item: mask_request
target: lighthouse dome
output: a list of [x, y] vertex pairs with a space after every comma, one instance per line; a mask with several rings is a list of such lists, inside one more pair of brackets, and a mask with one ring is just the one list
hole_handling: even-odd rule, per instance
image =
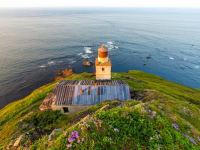
[[102, 44], [101, 48], [98, 49], [98, 52], [108, 52], [108, 48], [107, 48], [103, 45]]

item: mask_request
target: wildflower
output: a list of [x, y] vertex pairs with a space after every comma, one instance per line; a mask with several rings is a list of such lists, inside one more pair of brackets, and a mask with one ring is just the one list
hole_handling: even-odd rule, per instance
[[190, 133], [192, 132], [188, 131], [186, 132]]
[[123, 148], [126, 149], [128, 148]]
[[74, 133], [73, 131], [71, 134], [72, 136], [76, 134]]
[[175, 123], [171, 125], [177, 130], [179, 130], [179, 126]]
[[119, 132], [119, 129], [116, 128], [113, 130]]
[[72, 147], [72, 144], [67, 144], [69, 145], [65, 145], [68, 147]]
[[153, 137], [150, 137], [150, 140], [153, 140]]
[[104, 130], [104, 128], [101, 128], [101, 130]]
[[126, 117], [129, 119], [129, 116]]
[[84, 141], [84, 138], [80, 139], [83, 141]]
[[185, 133], [181, 132], [183, 133], [180, 133], [186, 137], [188, 137]]
[[68, 138], [68, 142], [70, 143], [74, 141], [74, 139], [72, 138]]
[[109, 140], [112, 140], [112, 138], [109, 138]]
[[161, 105], [160, 107], [159, 105], [158, 108], [162, 109]]
[[174, 120], [176, 120], [172, 117], [169, 117]]
[[102, 124], [101, 120], [99, 123]]
[[76, 133], [75, 138], [79, 138], [79, 134], [78, 136]]
[[85, 128], [82, 127], [79, 129], [83, 130]]
[[86, 124], [87, 127], [90, 127], [90, 125]]
[[102, 133], [103, 132], [98, 133], [101, 135]]
[[111, 125], [109, 125], [109, 127], [114, 127]]
[[77, 140], [78, 143], [80, 143], [80, 140]]
[[65, 132], [64, 135], [67, 135], [67, 132]]
[[188, 139], [195, 144], [196, 145], [197, 145], [195, 141], [191, 138]]
[[197, 137], [200, 142], [200, 137], [199, 136]]

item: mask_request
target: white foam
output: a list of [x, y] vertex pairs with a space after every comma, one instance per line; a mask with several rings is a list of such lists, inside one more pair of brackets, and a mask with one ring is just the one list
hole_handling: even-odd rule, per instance
[[118, 46], [114, 46], [114, 49], [119, 49], [119, 47]]
[[87, 55], [89, 54], [84, 54], [86, 55], [81, 55], [82, 58], [91, 58]]
[[71, 64], [72, 64], [76, 62], [76, 61], [73, 60], [68, 63]]
[[169, 59], [173, 60], [174, 58], [173, 57], [169, 57]]
[[111, 41], [107, 42], [107, 44], [113, 45], [114, 43], [114, 41]]
[[78, 53], [80, 54], [76, 54], [79, 56], [83, 54], [84, 53]]
[[184, 56], [183, 60], [186, 61], [189, 59], [185, 57]]
[[53, 61], [48, 61], [48, 65], [55, 65], [55, 62]]
[[38, 67], [41, 69], [45, 69], [46, 67], [46, 65], [42, 65]]
[[90, 47], [84, 47], [85, 54], [86, 53], [93, 53]]

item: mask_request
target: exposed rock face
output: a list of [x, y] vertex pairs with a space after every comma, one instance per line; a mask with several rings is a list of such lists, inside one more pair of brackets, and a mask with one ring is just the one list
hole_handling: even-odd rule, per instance
[[93, 66], [93, 63], [91, 61], [87, 60], [86, 60], [81, 64], [84, 66], [89, 67]]
[[71, 69], [63, 69], [56, 73], [56, 75], [62, 76], [65, 77], [72, 76], [70, 75], [74, 74], [73, 69], [69, 68]]
[[51, 110], [51, 106], [54, 101], [54, 94], [52, 93], [48, 93], [47, 95], [40, 106], [39, 105], [39, 110], [43, 111], [46, 110]]
[[136, 93], [135, 94], [133, 98], [140, 101], [145, 102], [146, 102], [159, 99], [162, 98], [165, 98], [163, 97], [162, 97], [160, 93], [159, 92], [155, 90], [146, 89], [142, 91], [140, 91]]
[[48, 138], [48, 141], [51, 141], [52, 140], [52, 136], [56, 134], [58, 132], [62, 132], [63, 131], [62, 128], [58, 128], [60, 129], [56, 129], [52, 131]]

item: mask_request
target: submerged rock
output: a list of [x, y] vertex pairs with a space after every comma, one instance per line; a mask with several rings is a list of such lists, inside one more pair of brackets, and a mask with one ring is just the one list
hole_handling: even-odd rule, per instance
[[89, 67], [93, 66], [93, 63], [91, 61], [87, 60], [86, 60], [81, 64], [84, 66]]
[[72, 68], [68, 69], [63, 69], [56, 73], [55, 74], [60, 76], [67, 77], [72, 75], [73, 73], [74, 75], [74, 72]]

